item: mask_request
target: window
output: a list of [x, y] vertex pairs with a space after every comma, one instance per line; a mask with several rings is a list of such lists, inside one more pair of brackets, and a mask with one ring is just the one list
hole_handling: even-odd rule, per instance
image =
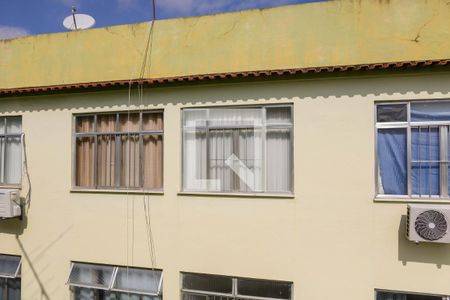
[[389, 104], [377, 104], [377, 151], [378, 195], [418, 198], [449, 198], [449, 169], [450, 141], [449, 137], [450, 119], [450, 102], [420, 102]]
[[0, 254], [0, 299], [9, 300], [21, 300], [21, 256], [3, 255]]
[[74, 262], [71, 266], [68, 283], [71, 287], [73, 294], [75, 300], [122, 300], [126, 299], [141, 300], [162, 300], [162, 271], [160, 270], [104, 265], [102, 265]]
[[239, 300], [243, 299], [252, 300], [277, 299], [284, 300], [288, 300], [292, 299], [292, 283], [290, 282], [242, 278], [230, 277], [218, 275], [212, 275], [192, 273], [182, 273], [182, 288], [181, 290], [182, 300]]
[[266, 106], [262, 107], [187, 109], [183, 110], [183, 191], [220, 192], [261, 193], [265, 192], [276, 193], [290, 193], [292, 189], [292, 117], [291, 106]]
[[76, 187], [106, 189], [162, 189], [163, 181], [163, 112], [139, 112], [127, 113], [120, 113], [79, 115], [75, 117], [75, 167], [74, 174]]
[[381, 291], [377, 291], [376, 293], [377, 295], [376, 300], [450, 300], [450, 297], [442, 296], [436, 296], [419, 294], [392, 292]]
[[0, 117], [0, 184], [9, 185], [17, 185], [21, 183], [22, 165], [22, 130], [21, 126], [22, 120], [20, 116], [15, 116], [13, 117]]

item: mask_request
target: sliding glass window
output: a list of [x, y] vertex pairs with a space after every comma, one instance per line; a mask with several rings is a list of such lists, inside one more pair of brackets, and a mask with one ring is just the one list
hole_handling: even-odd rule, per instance
[[377, 193], [379, 197], [439, 198], [449, 198], [449, 176], [450, 108], [450, 102], [442, 101], [433, 101], [431, 102], [413, 102], [409, 103], [377, 104], [377, 121], [376, 125], [377, 135]]
[[291, 193], [293, 179], [292, 156], [292, 108], [288, 105], [281, 106], [243, 107], [183, 109], [183, 191], [218, 192], [257, 193]]

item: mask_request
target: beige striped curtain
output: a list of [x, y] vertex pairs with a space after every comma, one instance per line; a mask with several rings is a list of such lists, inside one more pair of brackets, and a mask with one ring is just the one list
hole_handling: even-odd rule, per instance
[[112, 187], [116, 186], [115, 177], [116, 151], [116, 139], [114, 134], [111, 134], [116, 131], [115, 124], [116, 126], [116, 115], [115, 114], [111, 115], [97, 115], [97, 132], [104, 134], [98, 136], [97, 141], [97, 186], [102, 187]]
[[[163, 139], [162, 135], [143, 135], [143, 155], [144, 175], [144, 187], [150, 189], [160, 189], [163, 185]], [[143, 114], [143, 131], [158, 130], [163, 130], [163, 118], [162, 113], [150, 113], [148, 114]]]
[[[93, 166], [94, 162], [94, 137], [79, 137], [76, 141], [76, 185], [79, 186], [90, 187], [94, 186]], [[93, 116], [87, 116], [85, 117], [77, 117], [76, 130], [77, 133], [84, 133], [93, 132], [93, 128], [94, 120]]]

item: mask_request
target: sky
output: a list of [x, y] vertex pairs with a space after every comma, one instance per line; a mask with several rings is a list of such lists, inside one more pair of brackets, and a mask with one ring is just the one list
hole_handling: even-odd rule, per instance
[[[116, 25], [142, 22], [151, 20], [152, 12], [152, 0], [0, 0], [0, 39], [7, 39], [27, 35], [67, 31], [62, 25], [64, 18], [70, 14], [72, 5], [76, 7], [78, 12], [92, 15], [96, 20], [96, 27], [102, 27]], [[324, 0], [156, 0], [156, 7], [157, 19], [163, 19], [190, 16], [194, 16], [249, 9], [260, 8], [319, 1]]]

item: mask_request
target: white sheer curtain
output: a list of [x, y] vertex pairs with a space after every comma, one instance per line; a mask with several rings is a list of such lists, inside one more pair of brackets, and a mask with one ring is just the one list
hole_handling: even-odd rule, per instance
[[1, 144], [2, 142], [1, 148], [4, 152], [2, 154], [2, 159], [3, 165], [1, 166], [3, 169], [3, 178], [2, 182], [8, 184], [18, 184], [21, 182], [22, 166], [22, 153], [21, 138], [20, 136], [22, 132], [21, 127], [21, 117], [6, 117], [6, 131], [4, 124], [4, 119], [0, 119], [1, 126], [0, 130], [0, 134], [15, 135], [17, 136], [7, 136], [2, 139]]
[[232, 192], [290, 192], [292, 183], [291, 178], [292, 157], [291, 148], [291, 107], [280, 107], [268, 108], [266, 121], [264, 118], [266, 110], [262, 108], [228, 108], [206, 109], [188, 109], [183, 112], [183, 176], [184, 190]]

